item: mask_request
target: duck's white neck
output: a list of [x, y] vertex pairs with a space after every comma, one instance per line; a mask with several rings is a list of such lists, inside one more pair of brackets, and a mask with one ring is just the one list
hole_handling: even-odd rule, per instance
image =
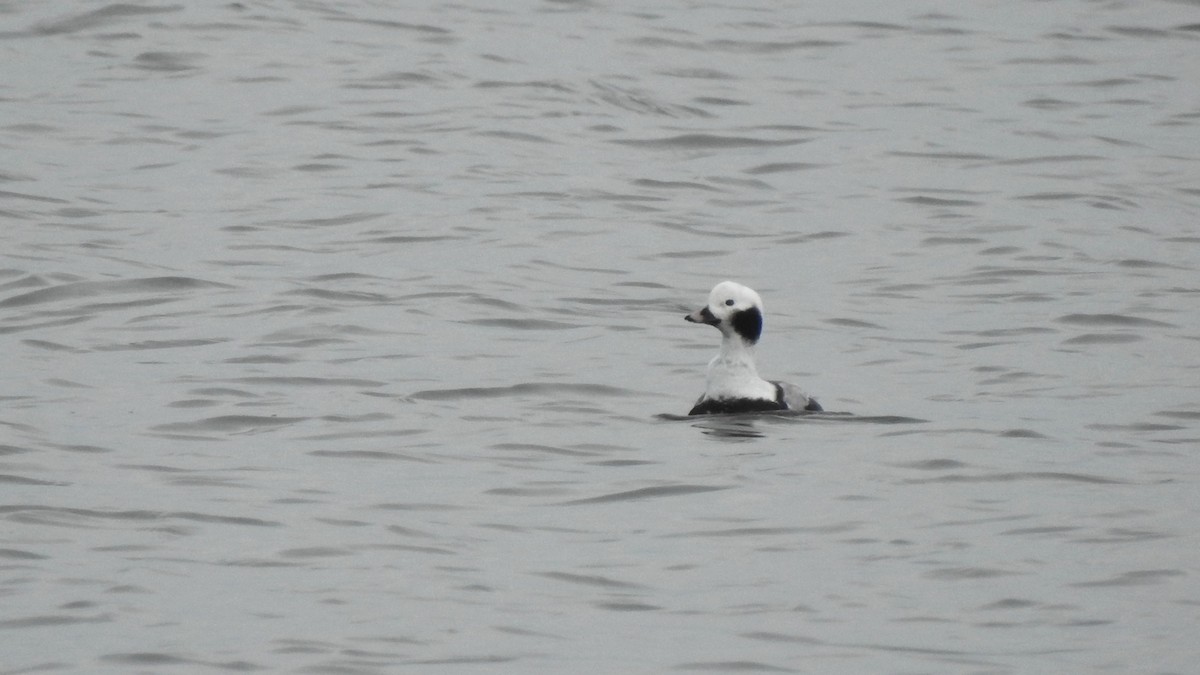
[[753, 346], [737, 334], [732, 332], [724, 334], [719, 354], [710, 362], [707, 375], [706, 396], [710, 398], [741, 398], [772, 399], [776, 397], [775, 386], [761, 378], [757, 371], [753, 356]]

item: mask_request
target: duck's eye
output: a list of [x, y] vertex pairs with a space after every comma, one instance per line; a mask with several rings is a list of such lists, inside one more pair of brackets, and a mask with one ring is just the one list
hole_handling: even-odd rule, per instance
[[728, 299], [724, 302], [726, 306], [733, 306], [736, 302], [732, 299]]

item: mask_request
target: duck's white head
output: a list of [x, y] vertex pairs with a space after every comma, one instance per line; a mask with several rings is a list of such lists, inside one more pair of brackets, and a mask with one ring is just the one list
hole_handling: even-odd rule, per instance
[[732, 281], [723, 281], [715, 286], [710, 293], [706, 306], [684, 317], [688, 321], [716, 326], [725, 337], [737, 336], [750, 345], [755, 344], [761, 336], [763, 325], [763, 306], [761, 298], [754, 290]]

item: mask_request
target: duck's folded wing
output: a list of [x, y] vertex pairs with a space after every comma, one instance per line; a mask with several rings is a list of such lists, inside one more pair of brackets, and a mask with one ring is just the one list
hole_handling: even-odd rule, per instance
[[777, 386], [781, 394], [782, 402], [791, 410], [822, 411], [823, 409], [815, 399], [809, 396], [797, 386], [793, 384], [785, 382], [774, 382]]

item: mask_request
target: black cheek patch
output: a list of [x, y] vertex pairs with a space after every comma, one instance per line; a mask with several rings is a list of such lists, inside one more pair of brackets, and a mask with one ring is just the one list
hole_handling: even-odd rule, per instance
[[753, 343], [757, 342], [762, 332], [763, 320], [760, 310], [756, 307], [751, 308], [735, 313], [731, 322], [736, 332], [749, 342]]

